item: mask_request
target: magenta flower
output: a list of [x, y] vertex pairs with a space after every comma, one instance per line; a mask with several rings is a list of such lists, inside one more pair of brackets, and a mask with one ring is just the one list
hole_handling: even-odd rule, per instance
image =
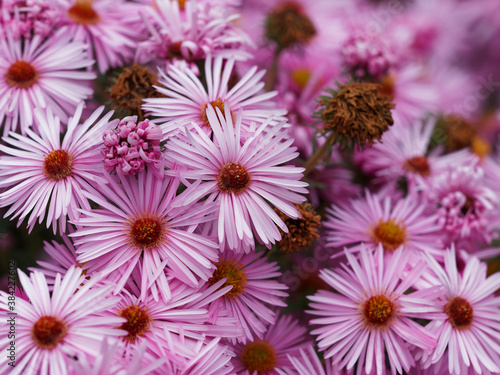
[[0, 207], [10, 206], [5, 216], [19, 217], [18, 226], [28, 216], [27, 226], [30, 232], [38, 219], [40, 224], [45, 218], [47, 229], [51, 224], [55, 233], [59, 223], [59, 232], [66, 232], [66, 219], [75, 220], [79, 215], [78, 208], [90, 209], [90, 205], [82, 191], [94, 191], [92, 185], [98, 180], [102, 180], [101, 152], [94, 146], [99, 145], [102, 132], [113, 112], [107, 114], [97, 121], [105, 107], [98, 108], [83, 124], [79, 123], [84, 104], [80, 104], [68, 124], [67, 130], [61, 143], [60, 136], [61, 126], [59, 118], [55, 117], [50, 109], [45, 113], [37, 109], [35, 113], [40, 136], [30, 129], [26, 130], [27, 136], [12, 133], [4, 140], [9, 146], [0, 145], [0, 150], [7, 155], [0, 156], [0, 187], [6, 189], [0, 195]]
[[157, 299], [159, 292], [166, 301], [172, 297], [166, 276], [163, 270], [166, 266], [174, 276], [194, 287], [198, 286], [199, 280], [207, 281], [212, 273], [212, 262], [218, 259], [217, 246], [214, 242], [199, 234], [192, 233], [188, 228], [212, 219], [213, 209], [207, 206], [201, 207], [191, 205], [180, 208], [173, 208], [178, 182], [169, 178], [156, 178], [150, 171], [129, 177], [118, 174], [118, 179], [107, 175], [108, 184], [100, 183], [96, 186], [101, 193], [89, 193], [85, 196], [100, 205], [100, 209], [87, 209], [82, 211], [83, 217], [74, 222], [79, 229], [70, 236], [75, 238], [79, 263], [88, 262], [89, 271], [102, 271], [103, 275], [118, 275], [115, 293], [119, 292], [125, 284], [129, 276], [141, 260], [142, 280], [141, 299], [150, 288]]
[[442, 242], [436, 215], [426, 215], [424, 211], [425, 207], [413, 196], [398, 200], [393, 204], [389, 196], [383, 199], [377, 195], [372, 195], [367, 190], [365, 198], [352, 200], [347, 204], [335, 206], [327, 211], [329, 215], [323, 225], [328, 229], [328, 245], [333, 247], [348, 246], [354, 251], [360, 250], [359, 244], [364, 243], [372, 248], [381, 243], [385, 252], [391, 252], [402, 246], [406, 250], [413, 252], [429, 252], [438, 257], [442, 257]]
[[275, 324], [270, 326], [262, 339], [256, 339], [253, 341], [247, 341], [246, 344], [237, 344], [233, 348], [236, 355], [233, 361], [234, 369], [237, 375], [269, 375], [276, 374], [280, 370], [288, 374], [293, 374], [292, 365], [288, 356], [298, 356], [301, 349], [305, 349], [311, 345], [311, 341], [306, 329], [298, 324], [298, 322], [291, 317], [286, 315], [281, 315], [277, 320]]
[[[319, 350], [325, 351], [325, 358], [333, 358], [333, 362], [341, 368], [352, 369], [356, 363], [359, 372], [361, 367], [369, 375], [372, 371], [378, 375], [385, 373], [385, 364], [388, 359], [392, 373], [409, 372], [416, 362], [410, 350], [413, 345], [429, 353], [436, 347], [436, 338], [432, 333], [409, 318], [422, 317], [422, 313], [436, 310], [435, 298], [443, 291], [438, 287], [407, 293], [426, 268], [424, 260], [417, 263], [409, 272], [404, 270], [408, 266], [409, 254], [400, 248], [390, 257], [384, 258], [381, 244], [375, 253], [361, 246], [359, 262], [350, 252], [345, 251], [350, 266], [333, 271], [327, 269], [320, 271], [320, 277], [338, 293], [322, 290], [307, 298], [311, 300], [309, 313], [319, 317], [311, 320], [311, 324], [321, 326], [311, 332], [317, 336]], [[425, 319], [430, 316], [424, 314]]]
[[[15, 303], [16, 333], [16, 367], [8, 367], [6, 355], [0, 357], [0, 369], [2, 373], [30, 375], [43, 374], [67, 374], [70, 363], [70, 357], [86, 354], [97, 356], [100, 341], [107, 337], [111, 339], [123, 336], [125, 332], [115, 328], [123, 323], [123, 318], [115, 317], [99, 317], [98, 314], [114, 305], [118, 299], [107, 297], [113, 286], [93, 287], [98, 278], [94, 278], [84, 285], [82, 283], [85, 277], [79, 268], [71, 267], [62, 278], [59, 273], [55, 281], [53, 292], [50, 294], [45, 278], [41, 272], [33, 272], [29, 277], [19, 270], [19, 279], [30, 301], [17, 298]], [[4, 310], [2, 319], [7, 320], [6, 312], [9, 311], [9, 294], [0, 290], [0, 310]], [[9, 343], [6, 339], [0, 344], [2, 352], [6, 353]]]
[[[319, 359], [314, 347], [311, 345], [300, 350], [300, 356], [293, 356], [287, 355], [295, 371], [300, 375], [337, 375], [346, 374], [349, 372], [340, 371], [337, 365], [331, 363], [331, 358], [325, 360], [325, 364]], [[278, 369], [278, 375], [287, 375], [289, 374]]]
[[34, 36], [31, 40], [14, 40], [10, 34], [0, 40], [0, 126], [4, 126], [4, 136], [11, 130], [16, 131], [19, 125], [24, 135], [29, 127], [34, 126], [34, 112], [35, 108], [50, 108], [55, 115], [60, 118], [63, 123], [67, 122], [68, 116], [73, 114], [79, 102], [91, 96], [93, 91], [89, 84], [96, 76], [95, 72], [83, 70], [95, 62], [86, 55], [87, 46], [80, 42], [72, 41], [66, 29], [60, 29], [49, 39], [45, 40], [39, 35]]
[[211, 133], [211, 126], [207, 112], [209, 106], [218, 107], [224, 115], [227, 105], [231, 108], [230, 114], [234, 123], [237, 113], [242, 107], [241, 127], [243, 132], [250, 132], [252, 122], [259, 124], [274, 114], [273, 125], [277, 120], [281, 120], [286, 111], [278, 109], [271, 99], [276, 96], [277, 92], [263, 92], [264, 82], [261, 81], [266, 71], [257, 71], [257, 67], [251, 68], [239, 81], [235, 86], [229, 89], [229, 81], [234, 71], [234, 59], [224, 60], [220, 57], [216, 58], [207, 57], [205, 61], [205, 74], [207, 82], [207, 88], [205, 88], [199, 78], [192, 72], [188, 70], [183, 71], [174, 67], [169, 68], [166, 74], [162, 72], [159, 81], [164, 87], [157, 87], [158, 91], [167, 97], [163, 98], [146, 98], [143, 109], [159, 119], [154, 120], [161, 125], [164, 136], [170, 136], [186, 127], [192, 130], [192, 123], [194, 122], [208, 133]]
[[269, 246], [282, 238], [277, 226], [287, 233], [289, 229], [264, 199], [293, 219], [300, 216], [293, 203], [300, 203], [306, 199], [298, 194], [305, 194], [307, 183], [300, 181], [304, 169], [294, 166], [280, 166], [297, 156], [294, 147], [290, 147], [293, 140], [287, 138], [284, 121], [270, 128], [270, 119], [261, 124], [254, 134], [241, 144], [241, 124], [242, 112], [240, 111], [233, 126], [230, 107], [225, 105], [225, 115], [216, 107], [217, 113], [210, 105], [207, 109], [207, 117], [213, 132], [213, 142], [199, 126], [193, 123], [194, 130], [190, 132], [186, 129], [186, 136], [182, 138], [171, 138], [167, 145], [166, 158], [176, 170], [167, 172], [185, 179], [195, 180], [181, 195], [184, 199], [177, 203], [187, 206], [209, 195], [205, 205], [212, 202], [219, 212], [218, 221], [213, 225], [212, 234], [217, 235], [223, 249], [227, 247], [234, 251], [249, 251], [255, 246], [254, 236], [262, 243]]
[[123, 175], [133, 175], [144, 170], [147, 164], [159, 178], [163, 173], [163, 160], [160, 146], [160, 142], [162, 138], [162, 132], [159, 127], [147, 119], [136, 124], [137, 120], [137, 116], [130, 116], [122, 119], [119, 123], [117, 128], [104, 133], [103, 138], [105, 149], [100, 151], [104, 158], [104, 167], [107, 172], [111, 172], [119, 170]]
[[213, 275], [208, 283], [213, 284], [225, 278], [223, 285], [232, 286], [231, 290], [212, 303], [209, 308], [209, 313], [214, 314], [216, 320], [220, 309], [224, 310], [228, 317], [234, 317], [242, 328], [244, 333], [238, 340], [244, 343], [248, 340], [253, 341], [254, 337], [262, 339], [269, 324], [274, 324], [276, 319], [275, 312], [270, 308], [276, 306], [287, 307], [283, 300], [288, 294], [284, 291], [287, 287], [275, 280], [282, 275], [276, 262], [269, 263], [263, 253], [237, 254], [227, 251], [220, 257]]
[[487, 278], [486, 264], [480, 262], [477, 258], [471, 257], [466, 264], [463, 272], [458, 272], [454, 246], [445, 252], [444, 268], [431, 257], [426, 256], [434, 276], [427, 279], [431, 285], [444, 286], [444, 292], [438, 297], [438, 316], [431, 317], [432, 321], [425, 328], [437, 336], [438, 343], [436, 349], [432, 352], [421, 352], [418, 357], [422, 357], [423, 367], [428, 369], [431, 364], [435, 364], [436, 373], [439, 369], [453, 375], [466, 374], [471, 373], [473, 368], [475, 373], [500, 373], [500, 300], [494, 293], [500, 289], [500, 273], [496, 273]]

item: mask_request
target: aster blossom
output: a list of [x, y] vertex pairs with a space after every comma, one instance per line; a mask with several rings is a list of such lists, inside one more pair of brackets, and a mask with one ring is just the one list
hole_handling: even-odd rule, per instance
[[168, 173], [181, 177], [188, 185], [186, 191], [181, 194], [184, 199], [178, 202], [187, 205], [208, 196], [205, 205], [213, 204], [219, 212], [217, 221], [213, 226], [212, 232], [217, 235], [223, 249], [228, 248], [234, 251], [249, 250], [255, 247], [254, 234], [258, 241], [268, 246], [282, 238], [276, 225], [287, 234], [288, 228], [265, 200], [270, 203], [291, 218], [300, 218], [299, 213], [293, 203], [300, 203], [306, 199], [299, 194], [305, 194], [307, 183], [301, 181], [303, 168], [279, 165], [297, 157], [294, 147], [289, 147], [294, 140], [288, 138], [282, 122], [268, 129], [272, 119], [266, 120], [242, 145], [241, 140], [241, 125], [242, 111], [240, 110], [233, 126], [230, 107], [225, 105], [225, 114], [208, 106], [207, 117], [213, 132], [213, 142], [200, 127], [193, 122], [193, 131], [186, 130], [184, 139], [172, 138], [167, 145], [166, 159], [176, 168]]
[[409, 346], [414, 345], [428, 353], [436, 347], [436, 337], [409, 317], [420, 317], [422, 313], [435, 311], [435, 299], [441, 292], [440, 286], [411, 293], [406, 293], [425, 270], [427, 264], [422, 260], [404, 275], [403, 272], [409, 261], [408, 253], [399, 248], [389, 259], [384, 259], [382, 246], [380, 244], [375, 252], [362, 246], [359, 260], [353, 255], [346, 251], [348, 266], [334, 271], [327, 269], [320, 271], [320, 277], [338, 293], [322, 290], [309, 297], [311, 308], [308, 312], [319, 317], [311, 320], [311, 324], [320, 326], [311, 332], [317, 336], [318, 346], [321, 351], [325, 351], [325, 358], [330, 358], [342, 368], [351, 369], [357, 363], [359, 373], [361, 367], [367, 375], [373, 371], [379, 375], [385, 373], [386, 351], [392, 373], [396, 372], [400, 373], [407, 372], [416, 364]]
[[62, 28], [55, 33], [50, 39], [44, 40], [42, 36], [36, 35], [30, 40], [15, 40], [9, 32], [0, 42], [0, 127], [3, 123], [5, 136], [10, 129], [14, 131], [20, 126], [23, 133], [30, 127], [34, 125], [34, 108], [49, 108], [65, 123], [81, 101], [91, 96], [93, 92], [89, 82], [97, 76], [94, 72], [82, 70], [92, 65], [95, 61], [87, 57], [87, 45], [80, 42], [72, 41], [66, 30]]
[[7, 145], [0, 145], [0, 150], [7, 155], [0, 156], [0, 186], [6, 190], [0, 194], [0, 207], [10, 206], [5, 216], [19, 217], [18, 226], [28, 216], [27, 227], [31, 232], [38, 218], [40, 224], [45, 218], [47, 229], [51, 224], [55, 233], [58, 226], [61, 233], [65, 232], [67, 216], [71, 221], [79, 217], [78, 208], [90, 209], [90, 205], [82, 191], [93, 191], [92, 184], [98, 180], [102, 180], [100, 152], [94, 147], [99, 144], [102, 132], [114, 112], [110, 112], [98, 120], [105, 106], [99, 108], [86, 120], [80, 124], [83, 107], [81, 102], [68, 124], [62, 143], [60, 139], [61, 121], [48, 108], [46, 112], [36, 109], [35, 114], [39, 135], [29, 128], [26, 136], [11, 132], [4, 140]]
[[392, 252], [401, 246], [406, 250], [412, 252], [430, 252], [437, 257], [442, 257], [441, 251], [442, 243], [439, 225], [435, 214], [427, 215], [425, 211], [425, 206], [420, 204], [417, 199], [411, 196], [394, 201], [389, 197], [382, 197], [376, 194], [372, 194], [367, 191], [365, 198], [353, 199], [348, 203], [336, 205], [327, 210], [327, 220], [322, 224], [327, 230], [327, 245], [332, 247], [347, 246], [353, 251], [358, 251], [362, 242], [371, 248], [381, 244], [385, 252]]
[[192, 129], [192, 122], [194, 122], [208, 133], [212, 133], [206, 112], [209, 105], [219, 108], [224, 115], [226, 105], [232, 109], [231, 116], [235, 116], [239, 109], [243, 108], [241, 123], [242, 131], [250, 132], [252, 122], [260, 123], [274, 114], [277, 118], [285, 114], [284, 110], [277, 109], [274, 103], [270, 100], [278, 94], [274, 91], [263, 93], [264, 83], [262, 79], [266, 71], [257, 71], [257, 67], [252, 67], [239, 81], [235, 86], [229, 89], [229, 81], [234, 71], [234, 59], [225, 60], [220, 57], [215, 57], [208, 56], [205, 61], [204, 70], [207, 82], [206, 89], [198, 77], [190, 71], [184, 71], [173, 67], [165, 72], [160, 72], [159, 82], [163, 87], [157, 87], [157, 91], [165, 96], [165, 98], [146, 98], [143, 109], [153, 116], [158, 117], [155, 121], [161, 126], [165, 136], [171, 136], [186, 127]]
[[119, 293], [135, 267], [142, 269], [141, 296], [144, 299], [146, 291], [151, 290], [156, 300], [160, 294], [165, 301], [172, 297], [164, 268], [171, 270], [174, 276], [194, 287], [198, 286], [200, 279], [206, 281], [211, 276], [212, 262], [218, 259], [215, 242], [206, 237], [192, 232], [189, 228], [212, 219], [213, 210], [208, 207], [190, 205], [180, 208], [173, 207], [178, 181], [167, 177], [158, 178], [151, 172], [146, 171], [133, 176], [107, 176], [107, 184], [101, 182], [98, 186], [99, 192], [86, 194], [88, 198], [99, 205], [100, 209], [83, 210], [82, 215], [75, 223], [78, 229], [69, 236], [74, 237], [79, 263], [88, 262], [89, 272], [100, 271], [105, 275], [117, 276], [115, 293]]
[[418, 356], [422, 361], [424, 369], [434, 364], [436, 371], [441, 369], [452, 375], [467, 374], [472, 372], [480, 374], [500, 373], [500, 302], [495, 293], [500, 287], [500, 273], [487, 277], [486, 265], [473, 256], [469, 258], [462, 272], [457, 269], [456, 250], [453, 246], [445, 252], [444, 267], [439, 264], [431, 257], [427, 256], [431, 272], [426, 279], [429, 284], [444, 287], [444, 291], [437, 300], [438, 308], [431, 321], [426, 327], [431, 332], [437, 336], [437, 348], [432, 352], [421, 352]]
[[246, 254], [240, 253], [236, 254], [230, 251], [226, 251], [220, 257], [219, 261], [215, 264], [216, 268], [212, 276], [208, 281], [211, 285], [225, 279], [223, 285], [232, 287], [232, 289], [215, 301], [208, 307], [209, 313], [217, 318], [220, 309], [226, 310], [228, 316], [236, 318], [244, 333], [237, 341], [244, 342], [257, 338], [262, 338], [268, 325], [275, 323], [276, 315], [271, 308], [276, 306], [281, 307], [287, 306], [283, 300], [288, 294], [284, 291], [287, 287], [275, 280], [282, 275], [276, 262], [268, 262], [262, 252]]
[[60, 13], [60, 26], [64, 25], [69, 36], [90, 45], [89, 55], [95, 58], [99, 73], [104, 73], [110, 68], [122, 66], [125, 62], [132, 62], [134, 50], [137, 44], [137, 39], [142, 30], [138, 4], [122, 0], [56, 0], [58, 9]]
[[[116, 304], [116, 298], [108, 298], [113, 286], [92, 287], [99, 280], [96, 276], [83, 285], [84, 277], [79, 268], [71, 267], [64, 276], [57, 274], [52, 293], [50, 293], [44, 276], [41, 272], [33, 272], [29, 277], [19, 270], [19, 278], [29, 300], [16, 299], [16, 343], [17, 355], [15, 368], [8, 368], [7, 357], [3, 355], [0, 361], [0, 370], [4, 373], [29, 375], [55, 373], [63, 375], [68, 373], [71, 357], [85, 354], [96, 355], [101, 340], [107, 337], [113, 341], [126, 332], [115, 328], [123, 322], [123, 318], [104, 318], [96, 316], [99, 312]], [[0, 290], [0, 311], [9, 311], [8, 294]], [[4, 352], [9, 344], [6, 337], [0, 341], [0, 346]]]
[[240, 61], [248, 59], [251, 55], [248, 51], [254, 46], [245, 32], [234, 25], [234, 21], [238, 19], [239, 15], [230, 13], [229, 8], [226, 4], [217, 6], [213, 1], [198, 1], [190, 0], [184, 1], [156, 0], [154, 4], [146, 7], [144, 21], [150, 34], [149, 38], [139, 43], [135, 59], [140, 63], [146, 63], [155, 60], [159, 66], [163, 60], [167, 63], [165, 67], [176, 66], [190, 69], [194, 74], [199, 74], [195, 61], [201, 61], [210, 55], [236, 59]]

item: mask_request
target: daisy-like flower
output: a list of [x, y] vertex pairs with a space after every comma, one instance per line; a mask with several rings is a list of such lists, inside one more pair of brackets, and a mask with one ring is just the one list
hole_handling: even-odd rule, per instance
[[[19, 270], [19, 279], [30, 301], [18, 298], [15, 303], [16, 341], [16, 352], [15, 367], [9, 367], [7, 355], [0, 358], [0, 369], [1, 373], [18, 374], [67, 374], [71, 357], [83, 354], [97, 356], [100, 341], [105, 338], [116, 338], [125, 334], [125, 332], [115, 328], [124, 322], [121, 317], [98, 317], [98, 313], [111, 307], [117, 302], [116, 298], [107, 298], [113, 286], [92, 287], [98, 281], [97, 277], [83, 285], [84, 276], [79, 268], [71, 267], [63, 277], [59, 274], [56, 278], [53, 291], [50, 295], [45, 278], [41, 272], [33, 272], [29, 277]], [[9, 311], [9, 294], [0, 290], [0, 310], [4, 310], [4, 322], [8, 316], [5, 312]], [[1, 350], [5, 352], [10, 344], [6, 335], [0, 342]]]
[[37, 109], [35, 114], [39, 135], [28, 128], [26, 137], [12, 132], [3, 140], [9, 145], [0, 145], [0, 150], [7, 155], [0, 156], [0, 187], [6, 190], [0, 194], [0, 207], [10, 206], [5, 216], [19, 217], [18, 226], [29, 215], [27, 223], [28, 229], [32, 230], [37, 220], [41, 223], [45, 218], [47, 227], [52, 226], [55, 234], [58, 222], [60, 233], [65, 232], [67, 215], [71, 221], [79, 216], [77, 209], [81, 208], [90, 209], [90, 204], [83, 194], [84, 190], [93, 191], [92, 183], [102, 179], [101, 155], [96, 145], [100, 144], [103, 130], [112, 115], [111, 111], [99, 120], [98, 119], [104, 109], [104, 106], [96, 110], [83, 124], [79, 124], [83, 106], [82, 102], [70, 120], [62, 142], [60, 138], [61, 126], [60, 121], [49, 108], [45, 113]]
[[89, 54], [94, 56], [100, 73], [105, 73], [109, 68], [122, 66], [124, 63], [132, 61], [138, 38], [143, 28], [139, 13], [140, 5], [124, 0], [56, 0], [61, 16], [60, 23], [66, 26], [66, 33], [72, 38], [83, 41], [93, 47]]
[[[316, 352], [313, 346], [311, 344], [310, 346], [300, 350], [300, 356], [293, 356], [287, 355], [295, 371], [298, 372], [298, 375], [338, 375], [346, 373], [339, 370], [337, 366], [332, 364], [330, 359], [326, 359], [324, 365], [323, 365]], [[278, 370], [278, 375], [288, 375], [288, 373]]]
[[494, 294], [500, 287], [500, 272], [486, 277], [487, 272], [486, 265], [474, 257], [470, 257], [466, 263], [462, 273], [457, 270], [457, 261], [454, 246], [445, 252], [444, 268], [430, 256], [426, 256], [432, 273], [427, 279], [431, 285], [437, 285], [445, 287], [438, 299], [438, 315], [425, 327], [437, 336], [438, 343], [436, 349], [432, 353], [422, 352], [418, 357], [422, 357], [423, 368], [427, 368], [433, 363], [437, 369], [443, 369], [454, 375], [469, 374], [473, 368], [475, 373], [481, 374], [500, 373], [500, 299]]
[[434, 201], [437, 205], [438, 221], [446, 232], [450, 241], [463, 240], [482, 243], [490, 243], [495, 229], [498, 225], [495, 209], [498, 205], [498, 199], [495, 193], [485, 185], [484, 173], [481, 167], [470, 167], [466, 166], [452, 170], [436, 179], [432, 190]]
[[108, 184], [99, 183], [97, 187], [100, 193], [86, 193], [87, 197], [98, 204], [101, 208], [82, 210], [83, 216], [74, 223], [80, 228], [70, 235], [75, 238], [79, 263], [88, 262], [89, 271], [102, 271], [103, 275], [119, 275], [116, 286], [115, 293], [119, 292], [125, 284], [128, 278], [141, 259], [142, 280], [141, 299], [150, 288], [156, 300], [160, 292], [164, 300], [169, 300], [172, 296], [164, 271], [165, 265], [176, 277], [194, 287], [198, 286], [199, 279], [207, 281], [212, 273], [212, 262], [217, 260], [217, 244], [202, 235], [193, 233], [188, 228], [212, 219], [213, 210], [207, 206], [199, 207], [190, 205], [174, 209], [173, 203], [179, 183], [171, 178], [158, 178], [151, 172], [145, 172], [128, 177], [118, 173], [118, 179], [107, 175]]
[[393, 181], [404, 176], [408, 182], [409, 191], [425, 191], [431, 184], [433, 178], [443, 173], [447, 173], [451, 165], [455, 166], [476, 165], [479, 159], [467, 150], [462, 150], [445, 155], [441, 155], [441, 149], [437, 148], [429, 154], [428, 150], [434, 127], [431, 120], [426, 123], [417, 123], [407, 127], [400, 124], [392, 131], [384, 133], [381, 144], [377, 144], [364, 152], [364, 163], [362, 168], [368, 172], [373, 172], [382, 182]]
[[194, 131], [186, 131], [185, 139], [172, 138], [167, 145], [166, 160], [179, 168], [170, 172], [184, 179], [195, 179], [180, 196], [186, 198], [178, 203], [186, 206], [203, 198], [208, 195], [205, 205], [214, 204], [219, 211], [218, 220], [212, 227], [212, 233], [217, 235], [222, 248], [227, 247], [234, 251], [248, 251], [254, 247], [254, 233], [258, 241], [268, 246], [281, 238], [277, 225], [287, 234], [287, 226], [272, 209], [266, 200], [292, 219], [301, 217], [293, 203], [301, 203], [306, 198], [298, 194], [305, 194], [307, 183], [300, 181], [304, 169], [296, 166], [283, 166], [279, 165], [295, 158], [297, 154], [294, 147], [290, 147], [293, 140], [287, 138], [285, 123], [281, 122], [269, 129], [271, 119], [267, 120], [241, 145], [241, 129], [242, 111], [239, 112], [234, 125], [231, 114], [231, 109], [225, 105], [225, 117], [217, 107], [217, 114], [210, 105], [207, 110], [207, 118], [213, 131], [213, 142], [199, 126], [193, 123]]
[[195, 62], [203, 60], [209, 55], [245, 60], [252, 56], [246, 51], [254, 46], [244, 31], [237, 27], [233, 22], [240, 17], [236, 14], [230, 14], [230, 8], [226, 4], [218, 6], [212, 1], [202, 1], [186, 0], [182, 1], [156, 0], [151, 6], [145, 7], [145, 20], [150, 35], [148, 39], [139, 43], [136, 55], [136, 60], [141, 63], [145, 63], [155, 60], [159, 66], [159, 60], [166, 60], [167, 66], [177, 65], [181, 62], [187, 64], [194, 73], [199, 73]]
[[277, 320], [275, 324], [270, 326], [262, 339], [256, 339], [245, 344], [237, 344], [233, 348], [236, 355], [233, 361], [234, 369], [237, 375], [268, 375], [277, 373], [280, 370], [288, 374], [293, 374], [292, 365], [289, 360], [288, 356], [298, 356], [301, 349], [305, 349], [311, 345], [311, 341], [305, 327], [300, 326], [291, 316], [281, 315]]
[[363, 243], [371, 247], [376, 247], [380, 243], [386, 252], [392, 252], [402, 246], [406, 251], [430, 252], [437, 257], [441, 256], [441, 237], [436, 215], [424, 215], [425, 206], [412, 196], [392, 202], [390, 197], [381, 198], [380, 196], [370, 194], [367, 190], [365, 198], [352, 200], [347, 204], [335, 206], [328, 210], [327, 220], [323, 224], [328, 231], [327, 245], [334, 247], [350, 245], [353, 251], [359, 251], [359, 243]]
[[205, 74], [207, 82], [207, 88], [205, 89], [199, 78], [190, 71], [182, 71], [174, 67], [168, 70], [166, 74], [162, 72], [159, 81], [164, 87], [157, 87], [158, 92], [163, 94], [166, 98], [146, 98], [143, 109], [159, 119], [154, 121], [161, 125], [164, 136], [169, 136], [181, 129], [185, 127], [192, 129], [192, 121], [208, 132], [212, 132], [206, 109], [211, 106], [219, 108], [224, 115], [226, 106], [231, 108], [230, 115], [233, 121], [239, 109], [243, 108], [241, 123], [243, 131], [249, 131], [252, 122], [261, 123], [271, 115], [279, 116], [284, 115], [286, 111], [277, 109], [274, 103], [270, 100], [278, 94], [274, 91], [265, 93], [261, 91], [265, 85], [261, 80], [266, 71], [257, 71], [257, 67], [251, 68], [239, 81], [235, 86], [229, 89], [229, 80], [233, 72], [234, 59], [224, 60], [220, 57], [214, 58], [208, 56], [205, 62]]
[[228, 316], [236, 318], [244, 331], [244, 336], [239, 338], [239, 342], [253, 341], [254, 337], [262, 339], [268, 325], [275, 323], [276, 317], [271, 307], [278, 306], [283, 308], [287, 305], [282, 301], [288, 294], [284, 291], [287, 287], [275, 280], [282, 275], [276, 262], [269, 263], [263, 253], [237, 254], [227, 251], [220, 258], [216, 265], [216, 269], [207, 283], [214, 284], [225, 278], [224, 286], [232, 285], [232, 289], [210, 305], [209, 312], [217, 317], [219, 308], [226, 310]]
[[440, 286], [406, 294], [425, 269], [426, 265], [424, 261], [420, 261], [408, 272], [403, 273], [409, 262], [408, 253], [399, 248], [391, 257], [385, 259], [381, 244], [375, 252], [362, 247], [359, 261], [346, 250], [349, 266], [335, 271], [327, 269], [321, 271], [320, 277], [338, 293], [322, 290], [307, 298], [311, 300], [309, 313], [319, 317], [311, 320], [310, 324], [322, 326], [312, 331], [317, 337], [319, 349], [325, 351], [325, 358], [333, 357], [333, 362], [344, 368], [351, 369], [357, 362], [358, 374], [363, 368], [367, 375], [373, 371], [379, 375], [385, 373], [386, 354], [392, 373], [408, 372], [416, 364], [410, 349], [411, 344], [429, 353], [436, 345], [436, 337], [410, 318], [435, 309], [434, 299], [442, 292]]
[[74, 112], [79, 102], [91, 96], [94, 91], [88, 86], [96, 76], [95, 72], [81, 70], [93, 65], [94, 61], [87, 57], [87, 46], [80, 42], [72, 41], [66, 30], [62, 28], [49, 39], [45, 40], [39, 35], [34, 36], [31, 40], [14, 40], [10, 33], [0, 40], [0, 126], [4, 127], [4, 135], [11, 130], [15, 131], [19, 124], [23, 133], [33, 125], [34, 108], [49, 108], [66, 124], [68, 116]]

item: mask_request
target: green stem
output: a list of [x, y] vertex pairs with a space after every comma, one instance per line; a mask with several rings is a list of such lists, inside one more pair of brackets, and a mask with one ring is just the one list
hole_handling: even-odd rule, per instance
[[335, 134], [336, 133], [332, 132], [331, 133], [328, 137], [325, 142], [320, 149], [317, 150], [315, 154], [312, 155], [305, 165], [304, 177], [306, 177], [313, 169], [318, 162], [327, 152], [331, 147], [335, 138]]

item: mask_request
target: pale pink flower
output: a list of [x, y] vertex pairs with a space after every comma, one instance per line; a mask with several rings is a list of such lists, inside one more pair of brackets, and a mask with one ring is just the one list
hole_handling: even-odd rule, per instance
[[166, 172], [181, 177], [189, 187], [181, 195], [184, 199], [178, 203], [187, 206], [207, 196], [206, 205], [215, 206], [219, 212], [218, 221], [213, 224], [212, 233], [217, 234], [223, 250], [226, 247], [234, 251], [250, 251], [254, 246], [254, 236], [260, 242], [269, 246], [282, 238], [277, 227], [288, 233], [286, 225], [272, 209], [266, 200], [291, 218], [298, 218], [300, 214], [292, 203], [300, 203], [306, 199], [299, 194], [307, 193], [307, 183], [301, 181], [303, 167], [280, 165], [296, 158], [297, 154], [294, 147], [289, 147], [294, 140], [288, 139], [284, 121], [270, 128], [271, 119], [266, 120], [242, 145], [241, 136], [242, 111], [239, 112], [234, 125], [231, 114], [231, 109], [225, 105], [225, 117], [217, 107], [217, 113], [210, 105], [207, 109], [207, 117], [213, 132], [212, 141], [198, 125], [193, 123], [194, 131], [186, 131], [184, 138], [171, 138], [167, 145], [166, 160], [176, 169]]
[[93, 184], [98, 180], [102, 180], [102, 168], [100, 151], [96, 146], [100, 144], [102, 132], [114, 112], [110, 112], [98, 120], [105, 107], [99, 107], [83, 124], [79, 122], [84, 104], [80, 104], [69, 122], [62, 143], [60, 138], [61, 126], [60, 121], [49, 108], [45, 113], [37, 109], [35, 114], [39, 135], [30, 129], [26, 129], [27, 137], [13, 132], [4, 140], [7, 145], [0, 145], [0, 149], [5, 155], [0, 156], [0, 187], [5, 189], [0, 195], [0, 207], [10, 206], [5, 216], [19, 217], [18, 226], [28, 217], [27, 225], [30, 232], [38, 219], [39, 223], [46, 220], [47, 229], [51, 224], [55, 233], [59, 223], [59, 232], [66, 232], [66, 219], [75, 220], [79, 215], [78, 208], [91, 209], [88, 200], [83, 194], [84, 191], [94, 191]]
[[34, 124], [34, 108], [48, 108], [65, 123], [81, 101], [90, 97], [94, 91], [89, 84], [96, 76], [95, 72], [82, 70], [93, 65], [94, 61], [86, 56], [88, 46], [80, 42], [72, 41], [66, 29], [60, 28], [51, 38], [46, 40], [41, 35], [36, 35], [30, 40], [14, 40], [10, 33], [0, 40], [0, 126], [4, 127], [4, 136], [11, 130], [16, 131], [19, 125], [21, 133], [25, 134], [27, 129], [36, 124]]

